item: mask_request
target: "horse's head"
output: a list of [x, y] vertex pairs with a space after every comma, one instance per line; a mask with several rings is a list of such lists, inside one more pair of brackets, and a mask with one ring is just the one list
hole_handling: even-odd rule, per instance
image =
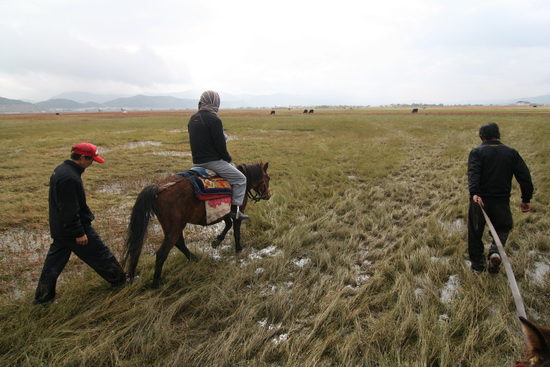
[[268, 167], [268, 163], [257, 163], [259, 164], [248, 165], [242, 164], [237, 167], [247, 178], [247, 195], [252, 201], [269, 200], [271, 196], [270, 182], [270, 178], [267, 172]]
[[527, 344], [526, 362], [517, 362], [515, 366], [536, 367], [550, 367], [550, 329], [546, 329], [541, 327], [537, 327], [523, 317], [520, 317], [523, 331]]

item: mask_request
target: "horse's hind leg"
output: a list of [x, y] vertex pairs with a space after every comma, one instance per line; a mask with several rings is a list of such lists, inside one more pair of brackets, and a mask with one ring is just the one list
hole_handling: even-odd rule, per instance
[[217, 248], [225, 238], [229, 230], [231, 229], [232, 225], [232, 220], [228, 217], [224, 217], [225, 226], [221, 234], [217, 236], [215, 240], [211, 243], [212, 248]]
[[135, 280], [136, 275], [135, 277], [136, 270], [138, 263], [139, 258], [135, 258], [137, 259], [131, 259], [128, 268], [128, 272], [127, 276], [130, 282]]
[[184, 253], [187, 258], [191, 261], [197, 261], [200, 259], [194, 254], [186, 247], [184, 238], [182, 233], [179, 238], [175, 245], [178, 249]]
[[156, 252], [156, 257], [155, 270], [153, 278], [153, 285], [152, 283], [153, 288], [158, 288], [160, 284], [162, 269], [163, 265], [168, 257], [170, 251], [174, 246], [176, 242], [173, 236], [166, 236], [166, 234], [161, 246]]

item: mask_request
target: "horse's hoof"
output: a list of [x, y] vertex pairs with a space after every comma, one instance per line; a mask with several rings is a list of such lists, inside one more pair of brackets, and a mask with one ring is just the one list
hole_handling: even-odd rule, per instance
[[189, 260], [194, 262], [198, 262], [199, 261], [199, 257], [196, 255], [191, 253], [189, 257]]
[[212, 242], [211, 244], [212, 248], [216, 249], [214, 248], [216, 248], [220, 245], [222, 241], [217, 239], [213, 241]]
[[127, 277], [126, 282], [127, 285], [131, 284], [138, 280], [139, 280], [140, 276], [138, 274], [137, 276]]

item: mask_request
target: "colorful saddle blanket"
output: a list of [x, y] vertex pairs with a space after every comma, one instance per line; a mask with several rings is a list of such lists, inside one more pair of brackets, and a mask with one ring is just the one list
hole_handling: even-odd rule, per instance
[[209, 200], [219, 198], [228, 197], [232, 195], [232, 189], [230, 183], [215, 172], [201, 167], [195, 167], [187, 171], [179, 172], [178, 174], [190, 180], [194, 187], [196, 196], [200, 200]]

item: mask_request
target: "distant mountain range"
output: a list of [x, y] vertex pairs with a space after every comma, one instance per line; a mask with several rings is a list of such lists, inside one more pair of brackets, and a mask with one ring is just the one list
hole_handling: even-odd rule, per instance
[[[171, 96], [152, 96], [138, 95], [130, 97], [128, 96], [97, 94], [82, 92], [76, 92], [64, 93], [46, 101], [35, 103], [25, 101], [9, 99], [0, 97], [0, 113], [27, 113], [50, 112], [90, 112], [124, 110], [193, 110], [197, 108], [200, 92], [194, 91], [176, 93]], [[222, 108], [262, 108], [316, 106], [342, 106], [347, 104], [336, 102], [328, 98], [308, 97], [286, 94], [279, 94], [259, 96], [251, 95], [235, 95], [220, 93], [222, 101]], [[493, 100], [461, 102], [460, 105], [513, 105], [520, 101], [527, 102], [532, 105], [550, 105], [550, 95], [522, 98], [511, 100]], [[368, 106], [368, 104], [355, 104], [346, 105], [360, 106]], [[190, 96], [197, 96], [197, 98], [190, 98]]]
[[[107, 95], [102, 95], [80, 92], [64, 93], [46, 101], [34, 103], [17, 100], [8, 99], [0, 97], [0, 113], [60, 112], [91, 112], [121, 110], [193, 110], [198, 108], [198, 98], [180, 98], [173, 96], [153, 96], [137, 95], [132, 97], [109, 95], [115, 99], [106, 99]], [[267, 108], [297, 106], [314, 106], [326, 102], [321, 99], [307, 98], [284, 94], [264, 96], [240, 95], [238, 96], [220, 93], [222, 101], [221, 108]], [[200, 96], [200, 92], [192, 95]]]
[[31, 103], [18, 100], [9, 99], [0, 97], [0, 113], [27, 113], [40, 112], [40, 108], [37, 106]]
[[[112, 107], [122, 107], [125, 105], [130, 108], [149, 108], [156, 109], [160, 108], [179, 109], [193, 109], [197, 108], [199, 97], [203, 91], [195, 90], [191, 90], [185, 92], [171, 93], [161, 97], [155, 96], [146, 96], [140, 95], [132, 97], [121, 95], [109, 95], [80, 92], [73, 92], [63, 93], [53, 98], [68, 99], [85, 104], [91, 101]], [[221, 102], [221, 108], [270, 108], [278, 106], [314, 106], [324, 104], [335, 104], [334, 99], [329, 98], [311, 97], [306, 97], [298, 95], [284, 94], [260, 95], [236, 95], [220, 92]], [[128, 105], [130, 102], [133, 106]]]
[[54, 98], [43, 102], [33, 103], [10, 99], [0, 97], [0, 113], [22, 113], [45, 112], [91, 112], [121, 110], [180, 110], [193, 109], [197, 108], [198, 100], [184, 99], [168, 96], [148, 96], [138, 95], [133, 97], [118, 98], [101, 102], [90, 101], [86, 102], [78, 102], [72, 99], [66, 98]]

